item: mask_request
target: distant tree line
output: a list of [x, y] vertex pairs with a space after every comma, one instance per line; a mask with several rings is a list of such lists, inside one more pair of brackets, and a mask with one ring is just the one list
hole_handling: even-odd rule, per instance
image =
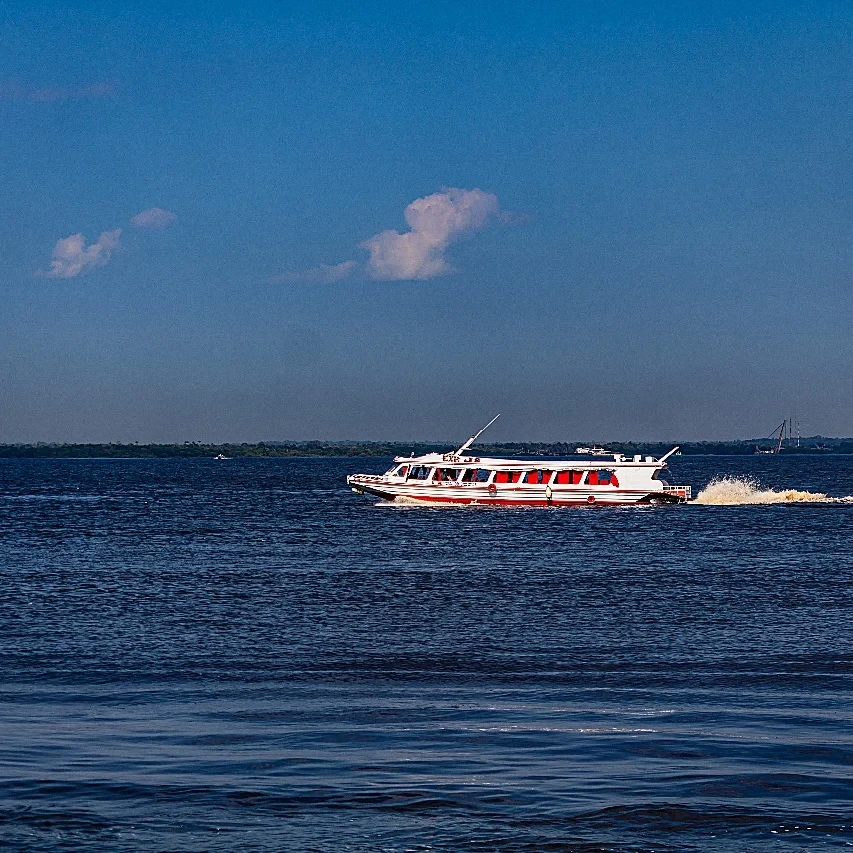
[[[210, 458], [220, 455], [232, 458], [343, 457], [385, 457], [419, 455], [430, 452], [446, 452], [453, 449], [449, 444], [389, 442], [307, 442], [279, 442], [211, 444], [191, 442], [180, 444], [131, 444], [109, 443], [74, 444], [14, 444], [0, 445], [0, 458]], [[478, 444], [468, 452], [484, 456], [564, 456], [573, 454], [579, 443], [510, 442], [506, 443]], [[766, 439], [723, 442], [685, 442], [681, 444], [682, 455], [752, 455], [757, 447], [770, 450], [774, 445]], [[784, 447], [781, 452], [785, 455], [792, 454], [853, 453], [853, 438], [831, 438], [816, 436], [802, 439], [799, 447]], [[608, 450], [631, 456], [638, 454], [658, 457], [672, 448], [675, 442], [611, 442], [606, 445]]]

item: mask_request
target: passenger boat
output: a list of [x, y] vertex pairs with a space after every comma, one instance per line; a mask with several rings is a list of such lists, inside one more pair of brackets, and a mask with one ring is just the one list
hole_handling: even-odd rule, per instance
[[434, 505], [528, 506], [533, 507], [595, 505], [619, 505], [683, 503], [691, 499], [691, 486], [671, 485], [664, 477], [668, 458], [678, 451], [677, 446], [660, 458], [636, 455], [630, 458], [615, 452], [593, 459], [545, 459], [533, 460], [489, 458], [465, 454], [478, 437], [496, 418], [454, 452], [395, 458], [392, 466], [382, 475], [353, 474], [347, 477], [347, 482], [356, 493], [374, 496], [395, 503]]

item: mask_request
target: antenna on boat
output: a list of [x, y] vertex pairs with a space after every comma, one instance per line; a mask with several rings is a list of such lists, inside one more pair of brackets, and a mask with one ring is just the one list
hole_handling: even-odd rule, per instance
[[676, 446], [658, 460], [658, 462], [663, 462], [679, 450], [679, 446]]
[[455, 455], [460, 455], [490, 426], [501, 416], [498, 414], [487, 424], [480, 430], [469, 438], [459, 449], [455, 451]]

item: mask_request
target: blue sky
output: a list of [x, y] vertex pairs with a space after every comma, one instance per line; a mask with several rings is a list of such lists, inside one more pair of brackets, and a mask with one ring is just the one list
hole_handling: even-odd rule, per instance
[[568, 3], [260, 4], [237, 11], [229, 4], [5, 4], [0, 12], [0, 289], [0, 441], [129, 441], [460, 438], [501, 411], [492, 439], [695, 439], [762, 436], [795, 410], [805, 433], [853, 435], [853, 176], [853, 11], [847, 3]]

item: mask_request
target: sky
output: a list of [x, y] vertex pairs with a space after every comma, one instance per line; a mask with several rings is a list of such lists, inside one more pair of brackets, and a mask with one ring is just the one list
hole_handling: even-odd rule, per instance
[[490, 440], [696, 440], [761, 437], [795, 413], [804, 435], [853, 435], [853, 11], [847, 2], [769, 3], [491, 3], [184, 3], [4, 3], [0, 18], [0, 442], [68, 441], [460, 440], [501, 412]]

